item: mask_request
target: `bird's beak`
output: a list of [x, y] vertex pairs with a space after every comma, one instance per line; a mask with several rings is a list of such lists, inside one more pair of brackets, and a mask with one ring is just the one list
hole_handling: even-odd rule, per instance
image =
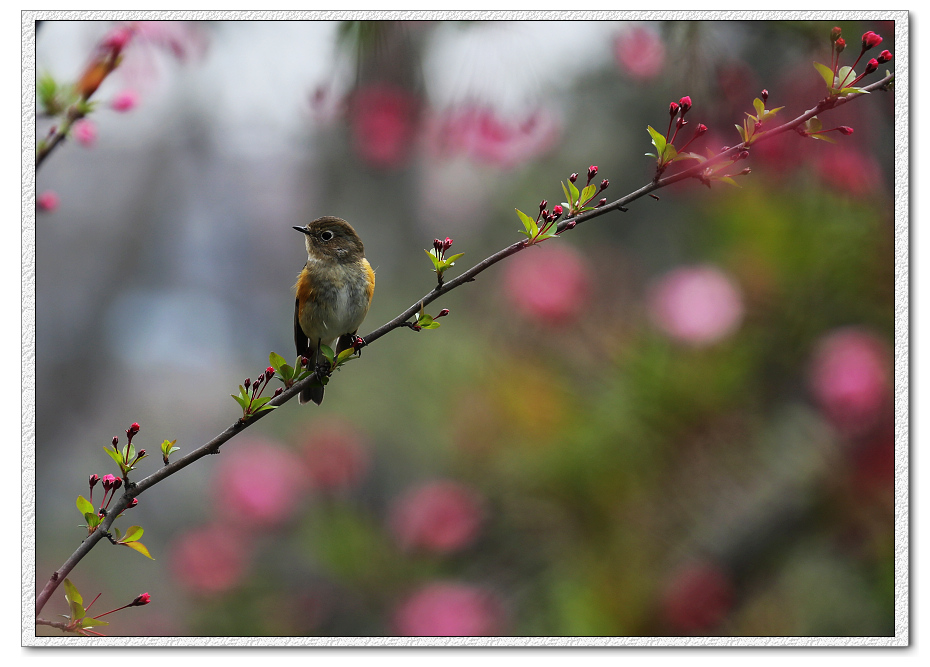
[[309, 230], [305, 227], [295, 226], [292, 228], [294, 229], [305, 234], [310, 234]]

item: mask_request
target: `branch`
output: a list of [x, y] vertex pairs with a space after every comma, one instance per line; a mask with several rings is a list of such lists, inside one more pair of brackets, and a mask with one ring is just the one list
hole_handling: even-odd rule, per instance
[[[58, 586], [77, 564], [105, 535], [114, 521], [133, 499], [154, 485], [207, 455], [217, 454], [224, 443], [274, 410], [267, 410], [237, 421], [210, 441], [138, 482], [128, 483], [123, 494], [97, 529], [85, 539], [79, 547], [51, 577], [37, 597], [36, 604], [37, 617]], [[408, 326], [410, 318], [431, 302], [466, 283], [474, 281], [478, 275], [495, 264], [533, 245], [528, 239], [510, 245], [498, 251], [451, 280], [435, 287], [416, 302], [390, 321], [363, 337], [365, 347], [393, 330]], [[625, 211], [625, 205], [659, 189], [686, 179], [696, 177], [709, 166], [732, 157], [748, 147], [745, 142], [724, 150], [710, 159], [672, 175], [654, 181], [610, 203], [560, 222], [556, 227], [559, 233], [572, 229], [582, 223], [616, 210]], [[752, 145], [796, 128], [817, 114], [843, 105], [866, 94], [859, 93], [840, 98], [826, 98], [796, 118], [772, 129], [755, 135]], [[285, 404], [316, 379], [312, 375], [289, 387], [267, 404], [277, 407]], [[864, 88], [868, 91], [886, 90], [895, 76], [890, 75]], [[47, 621], [42, 624], [53, 625]]]

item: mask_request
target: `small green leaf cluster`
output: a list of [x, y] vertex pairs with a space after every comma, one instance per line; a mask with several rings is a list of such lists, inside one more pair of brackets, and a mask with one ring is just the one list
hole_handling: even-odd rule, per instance
[[67, 619], [67, 630], [81, 635], [92, 634], [100, 636], [100, 633], [90, 630], [90, 628], [108, 625], [108, 622], [86, 616], [87, 611], [83, 606], [83, 598], [71, 581], [66, 578], [63, 583], [65, 590], [65, 598], [71, 614], [62, 616]]
[[443, 275], [446, 270], [454, 265], [455, 261], [464, 255], [464, 253], [453, 254], [447, 257], [446, 252], [451, 246], [453, 242], [448, 236], [445, 240], [434, 239], [433, 250], [424, 249], [433, 264], [433, 270], [437, 275], [438, 283], [441, 287], [443, 283]]
[[121, 477], [126, 478], [129, 472], [135, 470], [136, 464], [147, 456], [144, 448], [137, 453], [134, 446], [131, 441], [120, 450], [114, 442], [113, 448], [105, 447], [104, 450], [111, 459], [119, 466]]
[[756, 112], [755, 115], [745, 112], [747, 117], [743, 121], [742, 125], [736, 125], [737, 131], [739, 132], [742, 142], [747, 146], [751, 145], [756, 138], [761, 134], [759, 131], [767, 121], [776, 116], [777, 112], [785, 107], [779, 107], [772, 109], [766, 109], [764, 100], [759, 98], [754, 98], [753, 105]]
[[518, 231], [528, 237], [527, 244], [530, 245], [540, 242], [557, 235], [555, 219], [549, 220], [543, 219], [540, 226], [540, 216], [535, 220], [518, 209], [515, 209], [525, 229]]
[[128, 528], [125, 535], [122, 535], [118, 528], [114, 528], [115, 538], [117, 544], [126, 546], [153, 560], [155, 560], [144, 545], [139, 540], [144, 532], [141, 526], [136, 525]]
[[168, 465], [169, 461], [169, 457], [173, 452], [181, 450], [180, 448], [175, 446], [176, 440], [168, 441], [170, 440], [165, 439], [161, 445], [160, 448], [162, 455], [164, 464]]
[[407, 323], [408, 326], [415, 331], [419, 331], [423, 329], [437, 329], [442, 324], [437, 320], [448, 315], [450, 311], [446, 309], [441, 310], [435, 317], [425, 312], [424, 306], [423, 308], [422, 304], [420, 310], [417, 316], [417, 320], [413, 323]]
[[[341, 351], [338, 355], [329, 347], [321, 344], [320, 349], [321, 353], [324, 357], [329, 362], [330, 368], [329, 372], [331, 373], [350, 361], [360, 358], [355, 355], [357, 348], [353, 346]], [[324, 380], [324, 385], [327, 383]]]
[[860, 87], [850, 85], [846, 87], [845, 82], [857, 80], [857, 74], [851, 67], [847, 66], [842, 67], [835, 71], [823, 64], [815, 61], [813, 65], [825, 82], [830, 97], [844, 97], [853, 93], [867, 94], [870, 92]]
[[[739, 187], [739, 184], [735, 181], [734, 176], [748, 175], [752, 171], [747, 168], [735, 174], [731, 174], [725, 173], [732, 165], [748, 156], [748, 151], [742, 151], [729, 160], [723, 160], [714, 163], [706, 167], [695, 176], [710, 189], [712, 182], [722, 182]], [[692, 157], [702, 164], [709, 161], [709, 159], [715, 157], [714, 152], [708, 148], [706, 157], [696, 154], [692, 154]]]
[[313, 372], [309, 368], [309, 363], [303, 356], [298, 356], [293, 365], [289, 365], [283, 357], [275, 352], [271, 352], [269, 356], [269, 362], [271, 367], [275, 372], [278, 379], [282, 381], [285, 388], [290, 388], [294, 384], [309, 376]]
[[[268, 405], [274, 396], [261, 396], [276, 371], [273, 365], [267, 368], [253, 383], [249, 377], [239, 386], [239, 394], [230, 396], [239, 404], [243, 411], [242, 418], [244, 420], [261, 412], [272, 410], [278, 406]], [[271, 352], [274, 357], [278, 357], [283, 363], [283, 358]], [[284, 389], [280, 389], [275, 392], [275, 396]]]
[[658, 169], [663, 170], [670, 164], [674, 162], [692, 158], [693, 154], [687, 153], [679, 154], [676, 148], [671, 142], [667, 141], [665, 136], [660, 133], [651, 126], [647, 126], [647, 130], [656, 149], [656, 153], [646, 153], [645, 155], [656, 159]]

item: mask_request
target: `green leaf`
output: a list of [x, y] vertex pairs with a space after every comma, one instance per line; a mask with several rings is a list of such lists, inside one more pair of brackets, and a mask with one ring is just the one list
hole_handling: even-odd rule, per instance
[[434, 267], [434, 271], [438, 272], [440, 269], [440, 260], [436, 257], [435, 253], [429, 250], [425, 249], [424, 250], [431, 260]]
[[350, 347], [340, 352], [336, 360], [337, 364], [341, 364], [346, 362], [346, 360], [352, 358], [355, 354], [355, 349]]
[[828, 143], [835, 144], [838, 142], [835, 139], [825, 134], [810, 134], [810, 138], [817, 140], [824, 141]]
[[871, 92], [863, 88], [855, 87], [846, 87], [838, 92], [839, 95], [844, 96], [854, 93], [867, 94]]
[[818, 62], [814, 62], [813, 64], [815, 68], [822, 77], [828, 89], [832, 89], [834, 85], [834, 78], [833, 71], [828, 67]]
[[535, 236], [538, 232], [538, 227], [536, 221], [532, 218], [518, 209], [515, 209], [525, 229], [524, 233], [531, 238]]
[[334, 362], [334, 354], [333, 349], [324, 344], [320, 346], [320, 350], [331, 366]]
[[674, 161], [677, 156], [677, 150], [673, 144], [668, 144], [663, 154], [663, 163], [668, 163]]
[[124, 542], [122, 544], [137, 551], [143, 555], [149, 558], [154, 560], [145, 546], [141, 543], [137, 541], [129, 542], [128, 543]]
[[123, 458], [122, 453], [115, 450], [110, 447], [104, 447], [105, 452], [119, 465], [122, 466], [123, 464]]
[[583, 189], [579, 198], [579, 203], [584, 204], [592, 198], [597, 191], [597, 186], [594, 184], [589, 184]]
[[667, 143], [664, 135], [661, 134], [651, 126], [647, 126], [647, 131], [651, 136], [653, 145], [655, 146], [659, 155], [663, 154]]
[[456, 261], [466, 253], [458, 253], [446, 258], [444, 261], [445, 268], [453, 266], [455, 261]]
[[259, 408], [269, 402], [273, 397], [260, 397], [253, 400], [252, 405], [252, 411], [255, 412]]
[[122, 540], [117, 540], [122, 543], [126, 543], [131, 542], [138, 540], [142, 536], [144, 531], [141, 526], [136, 525], [128, 528], [125, 535]]
[[261, 412], [275, 409], [280, 406], [270, 405], [264, 405], [261, 407], [252, 410], [252, 414], [256, 414]]
[[83, 515], [90, 513], [96, 514], [93, 504], [82, 496], [79, 495], [76, 500], [76, 505], [79, 512]]
[[772, 109], [769, 109], [765, 111], [764, 115], [759, 119], [764, 121], [776, 116], [777, 113], [785, 107], [783, 106]]
[[272, 351], [269, 356], [269, 364], [275, 371], [279, 372], [282, 367], [286, 365], [286, 361], [283, 357]]
[[757, 117], [761, 120], [765, 113], [765, 103], [759, 98], [754, 98], [753, 105], [756, 111]]
[[738, 131], [742, 141], [744, 143], [747, 141], [747, 137], [745, 133], [744, 127], [739, 125], [735, 125], [735, 126]]
[[714, 180], [718, 180], [729, 184], [738, 187], [742, 187], [731, 177], [727, 176], [723, 176], [716, 179]]
[[84, 628], [92, 627], [103, 626], [109, 625], [108, 621], [97, 619], [90, 617], [85, 618], [81, 619], [81, 627]]
[[240, 406], [243, 411], [247, 409], [249, 401], [248, 398], [244, 398], [240, 395], [230, 395]]
[[568, 184], [570, 191], [569, 203], [573, 206], [579, 202], [579, 192], [577, 188], [570, 180]]
[[570, 208], [571, 204], [570, 205], [571, 199], [568, 188], [566, 187], [565, 182], [560, 182], [565, 196], [567, 200], [569, 200], [570, 201], [565, 203], [566, 208]]
[[847, 83], [853, 81], [857, 76], [855, 71], [850, 66], [844, 66], [839, 69], [836, 79], [833, 85], [835, 87], [839, 87], [843, 83]]
[[84, 601], [81, 595], [71, 581], [67, 578], [63, 581], [65, 589], [66, 598], [69, 602], [74, 601], [80, 604]]
[[295, 369], [286, 363], [282, 365], [277, 370], [281, 380], [286, 382], [294, 377]]

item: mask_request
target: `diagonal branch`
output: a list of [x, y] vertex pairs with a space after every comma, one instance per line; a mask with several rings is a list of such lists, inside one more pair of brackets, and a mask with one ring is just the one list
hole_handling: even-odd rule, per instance
[[[131, 500], [159, 482], [207, 455], [218, 453], [222, 445], [236, 435], [273, 411], [267, 410], [237, 421], [204, 445], [160, 469], [137, 483], [130, 483], [109, 514], [93, 533], [89, 535], [61, 567], [53, 574], [35, 600], [37, 617], [55, 590], [76, 565], [105, 535], [114, 521], [128, 506]], [[495, 264], [533, 245], [528, 241], [518, 241], [496, 252], [455, 278], [437, 286], [397, 316], [364, 337], [364, 344], [369, 345], [393, 330], [407, 326], [410, 319], [424, 307], [441, 296], [475, 279], [478, 275]], [[703, 162], [666, 177], [652, 182], [608, 204], [560, 222], [556, 228], [559, 233], [572, 229], [578, 225], [615, 210], [624, 211], [626, 205], [654, 191], [686, 179], [696, 177], [709, 166], [731, 158], [747, 148], [745, 142], [725, 150]], [[866, 94], [858, 93], [841, 98], [826, 98], [794, 119], [755, 136], [751, 144], [755, 144], [796, 128], [817, 114], [843, 105]], [[267, 404], [278, 407], [289, 401], [314, 380], [312, 375], [287, 389]], [[868, 91], [887, 90], [894, 77], [890, 75], [864, 88]]]

